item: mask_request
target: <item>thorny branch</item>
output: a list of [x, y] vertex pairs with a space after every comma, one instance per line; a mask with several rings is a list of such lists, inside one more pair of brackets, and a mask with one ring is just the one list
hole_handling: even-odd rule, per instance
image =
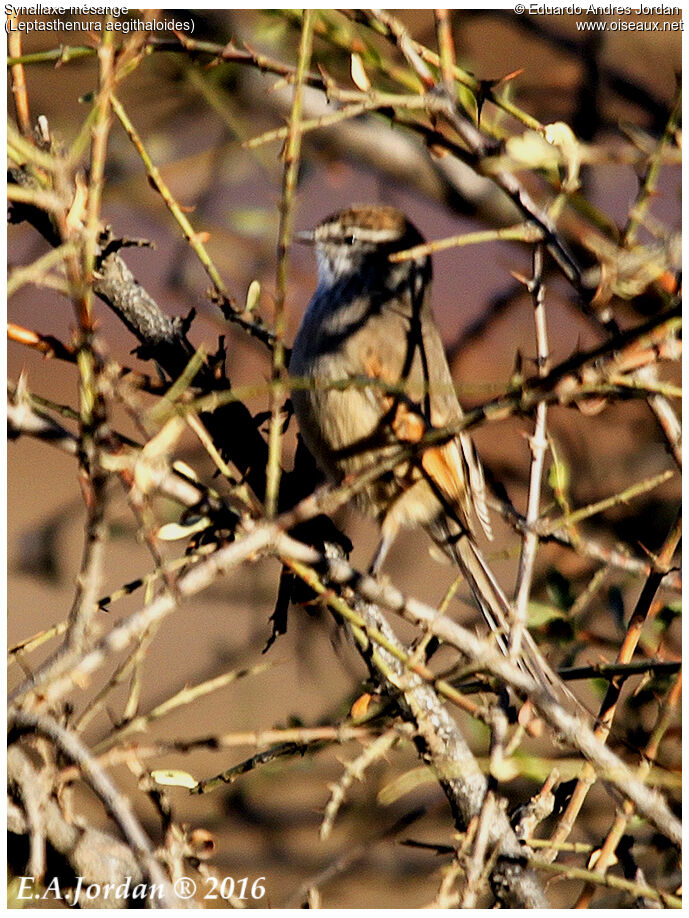
[[8, 727], [22, 731], [33, 730], [51, 740], [62, 753], [79, 766], [81, 775], [92, 788], [118, 826], [127, 840], [143, 872], [162, 892], [161, 901], [164, 908], [188, 907], [176, 895], [155, 856], [152, 845], [133, 813], [128, 799], [118, 791], [111, 779], [94, 759], [87, 748], [73, 732], [61, 726], [49, 716], [33, 714], [26, 711], [12, 710], [8, 717]]

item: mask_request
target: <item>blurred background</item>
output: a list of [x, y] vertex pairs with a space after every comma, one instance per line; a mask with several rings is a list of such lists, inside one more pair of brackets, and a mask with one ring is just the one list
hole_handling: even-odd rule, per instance
[[[278, 759], [203, 797], [175, 787], [168, 792], [178, 821], [210, 830], [216, 843], [212, 861], [221, 876], [264, 877], [270, 907], [300, 906], [310, 885], [319, 885], [322, 907], [421, 907], [433, 899], [446, 861], [434, 849], [401, 844], [409, 838], [432, 845], [453, 844], [446, 799], [432, 779], [395, 790], [394, 780], [420, 764], [412, 746], [400, 746], [351, 788], [328, 842], [318, 842], [318, 831], [329, 788], [360, 747], [351, 744], [296, 758]], [[151, 53], [118, 94], [157, 166], [197, 230], [209, 234], [207, 249], [240, 305], [252, 280], [262, 283], [258, 313], [272, 323], [282, 162], [280, 140], [247, 149], [246, 141], [285, 123], [292, 90], [272, 74], [205, 55]], [[180, 689], [231, 669], [266, 663], [266, 668], [166, 717], [136, 741], [200, 738], [302, 724], [331, 723], [345, 717], [367, 674], [357, 654], [327, 615], [292, 607], [287, 631], [263, 657], [277, 592], [278, 564], [267, 562], [249, 565], [177, 609], [151, 644], [142, 685], [141, 710], [148, 710]], [[498, 80], [520, 70], [508, 83], [512, 101], [543, 123], [564, 121], [601, 155], [583, 174], [585, 196], [614, 226], [623, 227], [639, 187], [638, 164], [629, 160], [630, 144], [655, 143], [668, 122], [681, 63], [680, 32], [578, 32], [573, 16], [517, 16], [508, 11], [452, 10], [457, 63], [482, 80]], [[305, 135], [296, 205], [296, 229], [311, 228], [328, 214], [353, 202], [380, 202], [404, 209], [429, 240], [517, 221], [488, 184], [452, 174], [411, 133], [374, 114]], [[530, 275], [532, 255], [524, 244], [493, 242], [442, 251], [434, 256], [434, 305], [463, 404], [471, 407], [504, 390], [520, 356], [525, 374], [535, 372], [532, 302], [512, 275]], [[66, 618], [82, 551], [84, 512], [74, 459], [24, 437], [8, 446], [9, 646]], [[103, 216], [117, 234], [151, 243], [125, 252], [126, 264], [167, 313], [182, 316], [197, 310], [191, 338], [213, 350], [221, 333], [228, 341], [228, 375], [235, 386], [262, 383], [271, 373], [266, 348], [226, 324], [207, 296], [209, 281], [147, 178], [139, 157], [117, 122], [109, 137]], [[610, 403], [595, 415], [557, 406], [550, 411], [550, 432], [570, 475], [572, 506], [586, 506], [669, 467], [664, 437], [643, 399]], [[611, 568], [579, 613], [574, 643], [569, 624], [548, 624], [559, 662], [584, 664], [613, 659], [643, 581]], [[294, 64], [299, 37], [298, 11], [176, 10], [174, 16], [194, 21], [193, 39], [243, 47]], [[89, 108], [79, 100], [97, 86], [97, 60], [91, 56], [26, 65], [32, 119], [44, 114], [57, 141], [69, 147]], [[594, 518], [583, 527], [605, 547], [622, 547], [638, 557], [659, 550], [672, 524], [680, 487], [674, 480]], [[474, 435], [489, 474], [523, 513], [528, 479], [530, 421], [515, 419], [479, 428]], [[548, 330], [553, 363], [603, 340], [601, 330], [579, 310], [572, 291], [554, 271], [546, 277]], [[395, 546], [386, 567], [396, 586], [430, 603], [439, 603], [454, 574], [429, 556], [426, 536], [408, 532]], [[534, 596], [545, 605], [567, 609], [601, 567], [553, 543], [539, 549]], [[122, 492], [111, 505], [105, 595], [146, 572], [151, 566]], [[71, 304], [47, 288], [23, 287], [9, 300], [9, 320], [69, 342], [74, 324]], [[77, 404], [75, 368], [9, 343], [9, 379], [25, 376], [31, 391], [65, 404]], [[313, 61], [346, 85], [356, 27], [337, 11], [327, 11], [333, 32], [315, 41]], [[159, 756], [148, 767], [185, 769], [198, 779], [216, 774], [255, 752], [252, 745]], [[666, 240], [681, 229], [680, 164], [662, 167], [648, 225]], [[313, 251], [295, 245], [290, 253], [287, 299], [290, 343], [316, 283]], [[638, 746], [657, 716], [657, 700], [637, 683], [626, 691], [621, 746], [635, 738]], [[121, 364], [153, 371], [130, 353], [137, 343], [105, 305], [95, 302], [102, 346]], [[612, 807], [600, 785], [591, 792], [574, 840], [595, 844], [606, 831]], [[514, 532], [498, 523], [499, 539], [489, 550], [496, 572], [507, 589], [513, 585], [520, 543]], [[365, 568], [376, 544], [375, 526], [348, 510], [337, 517], [355, 545], [353, 563]], [[47, 249], [30, 226], [9, 227], [9, 266], [28, 264]], [[395, 11], [415, 40], [436, 48], [432, 10]], [[91, 42], [88, 35], [39, 33], [25, 36], [23, 54]], [[125, 686], [90, 723], [85, 735], [94, 743], [110, 731], [126, 692]], [[548, 773], [535, 769], [504, 786], [514, 804], [530, 798]], [[650, 880], [672, 866], [649, 833], [646, 849], [637, 854]], [[638, 324], [649, 306], [643, 296], [614, 304], [621, 326]], [[179, 454], [209, 480], [214, 469], [191, 436]], [[679, 727], [672, 726], [663, 745], [663, 764], [670, 774], [679, 764]], [[478, 723], [458, 714], [477, 754], [487, 755], [487, 733]], [[110, 606], [108, 624], [142, 606], [141, 592]], [[135, 794], [139, 816], [155, 838], [158, 818], [144, 795]], [[672, 623], [661, 634], [667, 659], [679, 655], [679, 628]], [[305, 94], [307, 118], [329, 111], [320, 92]], [[554, 904], [568, 902], [573, 886], [561, 880], [548, 891]], [[124, 763], [112, 769], [119, 784], [135, 792], [136, 779]], [[464, 622], [479, 624], [478, 613], [459, 601], [454, 612]], [[138, 436], [125, 410], [115, 413], [117, 430]], [[375, 34], [362, 31], [369, 43], [403, 64]], [[580, 692], [595, 707], [600, 699], [596, 685]], [[266, 396], [248, 401], [253, 413], [267, 409]], [[15, 661], [10, 669], [10, 687], [25, 675]], [[651, 654], [661, 638], [652, 630], [644, 636]], [[51, 645], [24, 663], [35, 668]], [[612, 906], [617, 894], [609, 891], [597, 901]], [[287, 439], [290, 450], [296, 440], [292, 422]], [[533, 762], [544, 750], [532, 743]]]

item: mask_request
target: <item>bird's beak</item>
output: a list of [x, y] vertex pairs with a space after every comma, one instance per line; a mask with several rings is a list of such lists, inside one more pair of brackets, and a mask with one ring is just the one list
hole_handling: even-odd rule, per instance
[[315, 234], [314, 230], [306, 230], [295, 233], [293, 238], [295, 242], [309, 245], [313, 245], [315, 242]]

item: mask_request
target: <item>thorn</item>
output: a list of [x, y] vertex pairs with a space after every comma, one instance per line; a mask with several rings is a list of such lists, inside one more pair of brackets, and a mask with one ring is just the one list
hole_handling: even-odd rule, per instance
[[521, 67], [504, 76], [500, 78], [494, 82], [494, 88], [504, 84], [514, 79], [524, 73], [526, 69], [525, 67]]
[[524, 285], [528, 289], [531, 283], [531, 279], [515, 271], [510, 271], [511, 276], [513, 276], [519, 283]]

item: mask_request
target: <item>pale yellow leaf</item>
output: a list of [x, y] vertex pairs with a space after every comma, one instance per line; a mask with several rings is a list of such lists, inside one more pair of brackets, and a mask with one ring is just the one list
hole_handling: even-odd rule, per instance
[[362, 58], [356, 51], [351, 56], [351, 72], [352, 80], [358, 88], [364, 92], [368, 92], [371, 88], [371, 84], [365, 70]]

